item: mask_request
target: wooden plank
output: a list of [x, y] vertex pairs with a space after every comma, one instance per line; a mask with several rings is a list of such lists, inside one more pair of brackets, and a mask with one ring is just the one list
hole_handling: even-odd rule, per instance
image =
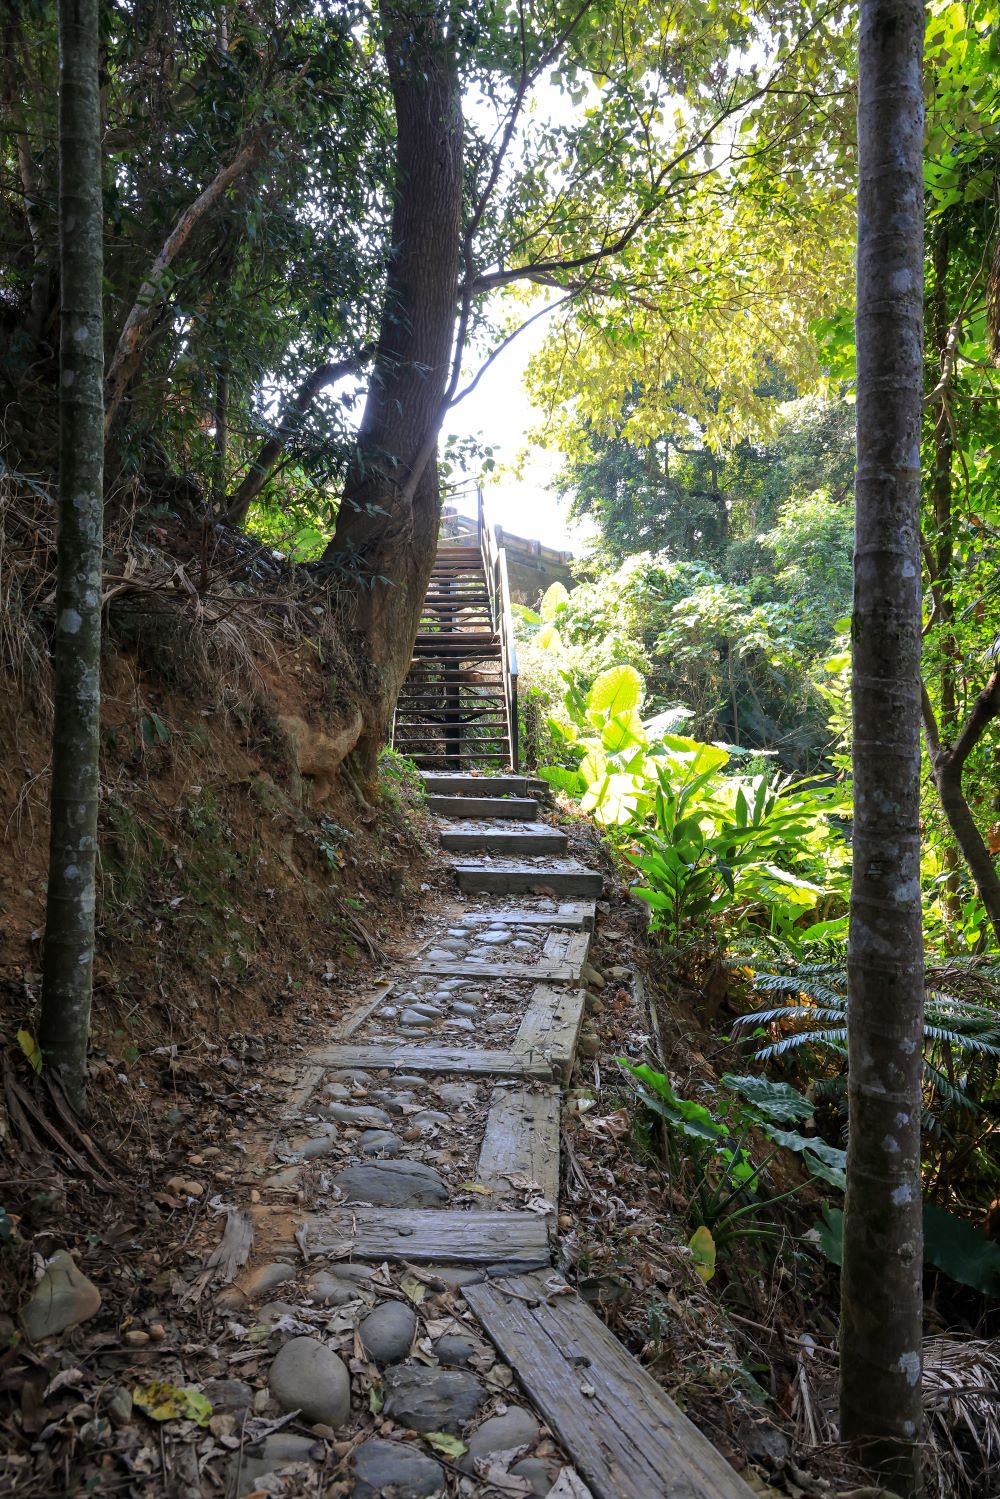
[[398, 1209], [359, 1206], [334, 1210], [322, 1217], [310, 1218], [296, 1236], [308, 1257], [324, 1255], [376, 1260], [438, 1261], [448, 1264], [490, 1264], [508, 1261], [516, 1265], [548, 1264], [550, 1256], [545, 1218], [532, 1212], [474, 1212], [466, 1210]]
[[603, 888], [603, 875], [582, 866], [543, 867], [508, 865], [495, 865], [473, 862], [459, 862], [454, 865], [458, 888], [467, 893], [517, 894], [531, 892], [552, 893], [557, 895], [599, 897]]
[[558, 1275], [542, 1272], [465, 1286], [463, 1296], [542, 1413], [597, 1499], [742, 1499], [750, 1499], [751, 1490], [695, 1426], [577, 1295], [547, 1295]]
[[559, 1188], [559, 1089], [549, 1086], [533, 1088], [496, 1088], [493, 1094], [476, 1173], [477, 1181], [491, 1188], [492, 1198], [483, 1201], [495, 1203], [515, 1191], [508, 1178], [514, 1176], [536, 1183], [542, 1196], [556, 1208]]
[[572, 967], [569, 963], [548, 963], [541, 958], [528, 962], [503, 962], [500, 955], [494, 949], [488, 957], [430, 961], [420, 964], [419, 974], [435, 977], [452, 976], [489, 977], [514, 980], [526, 979], [571, 982], [579, 980], [582, 963]]
[[499, 797], [510, 796], [524, 799], [527, 794], [527, 777], [513, 775], [474, 775], [458, 772], [425, 772], [422, 778], [427, 794], [466, 795], [481, 797]]
[[313, 1094], [322, 1082], [325, 1068], [315, 1065], [309, 1065], [287, 1096], [285, 1107], [279, 1117], [284, 1120], [299, 1119]]
[[532, 1064], [549, 1063], [564, 1083], [569, 1081], [584, 1013], [585, 991], [581, 989], [568, 990], [539, 986], [534, 991], [513, 1043], [513, 1050]]
[[441, 847], [449, 851], [478, 851], [492, 853], [517, 853], [525, 855], [556, 854], [564, 853], [569, 843], [566, 834], [541, 824], [526, 824], [513, 828], [498, 827], [481, 828], [457, 825], [442, 827], [438, 837]]
[[440, 816], [451, 818], [499, 818], [533, 822], [538, 816], [538, 805], [534, 799], [513, 797], [429, 795], [427, 799], [428, 810]]
[[329, 1070], [352, 1068], [409, 1072], [463, 1073], [489, 1076], [532, 1077], [549, 1081], [553, 1075], [553, 1067], [542, 1055], [526, 1056], [515, 1050], [470, 1050], [456, 1047], [426, 1046], [381, 1042], [337, 1044], [311, 1056]]
[[556, 931], [549, 934], [543, 947], [543, 958], [548, 962], [558, 964], [568, 964], [574, 971], [574, 978], [578, 979], [588, 958], [591, 937], [589, 932], [578, 932]]
[[513, 909], [495, 909], [488, 911], [461, 911], [456, 919], [457, 924], [465, 925], [476, 924], [495, 926], [502, 924], [551, 926], [579, 930], [593, 931], [595, 916], [595, 904], [590, 901], [562, 903], [557, 911], [540, 911], [529, 908]]
[[371, 1015], [394, 988], [396, 983], [392, 982], [382, 987], [350, 1013], [338, 1033], [341, 1038], [346, 1038], [353, 1034]]

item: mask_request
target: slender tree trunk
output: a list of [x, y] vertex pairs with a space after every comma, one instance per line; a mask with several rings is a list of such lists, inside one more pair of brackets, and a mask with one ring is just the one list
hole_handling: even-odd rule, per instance
[[1000, 880], [990, 852], [976, 823], [963, 788], [963, 777], [966, 761], [990, 724], [1000, 716], [1000, 672], [994, 672], [976, 700], [968, 719], [952, 745], [943, 740], [927, 690], [922, 693], [923, 720], [932, 772], [943, 810], [973, 879], [994, 931], [995, 939], [1000, 945]]
[[98, 81], [98, 0], [59, 0], [59, 136], [60, 164], [59, 215], [61, 286], [60, 317], [60, 435], [58, 572], [54, 658], [55, 709], [53, 737], [50, 852], [39, 1044], [47, 1063], [58, 1070], [72, 1105], [83, 1109], [92, 990], [98, 804], [104, 432], [103, 428], [102, 199]]
[[[927, 555], [934, 572], [930, 580], [940, 647], [940, 734], [950, 744], [957, 731], [958, 701], [955, 670], [959, 658], [953, 629], [954, 609], [952, 590], [953, 543], [952, 518], [952, 467], [954, 446], [947, 394], [932, 408], [934, 461], [931, 493], [935, 534]], [[934, 246], [934, 285], [930, 316], [933, 344], [938, 363], [937, 378], [947, 379], [950, 359], [951, 328], [948, 310], [948, 276], [950, 260], [950, 241], [947, 222], [939, 227]], [[948, 872], [944, 900], [952, 922], [960, 918], [958, 855], [950, 843], [941, 849], [942, 863]]]
[[858, 366], [853, 698], [855, 814], [849, 955], [849, 1148], [844, 1230], [840, 1364], [841, 1431], [906, 1499], [921, 1495], [922, 1253], [920, 1135], [923, 985], [919, 821], [920, 757], [920, 446], [922, 411], [923, 126], [922, 65], [924, 14], [920, 0], [862, 0], [859, 39]]
[[369, 694], [359, 755], [364, 774], [370, 774], [387, 735], [396, 698], [406, 674], [436, 550], [440, 508], [435, 449], [446, 406], [457, 317], [463, 175], [461, 102], [454, 40], [446, 31], [447, 6], [431, 0], [382, 0], [383, 45], [396, 109], [397, 134], [391, 251], [379, 341], [358, 440], [357, 457], [345, 488], [334, 537], [326, 553], [353, 589], [353, 621], [369, 663]]

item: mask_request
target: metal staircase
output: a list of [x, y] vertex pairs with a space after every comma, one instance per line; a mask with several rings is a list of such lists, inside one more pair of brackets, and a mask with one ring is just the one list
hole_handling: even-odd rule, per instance
[[476, 486], [474, 518], [449, 515], [443, 528], [408, 674], [396, 705], [392, 746], [427, 770], [461, 771], [476, 767], [518, 769], [517, 696], [517, 666], [505, 549], [500, 543], [501, 530], [488, 522], [481, 489]]

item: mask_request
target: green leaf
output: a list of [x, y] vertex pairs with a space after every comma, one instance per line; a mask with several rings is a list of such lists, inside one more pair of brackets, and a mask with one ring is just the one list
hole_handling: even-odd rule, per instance
[[[994, 1298], [1000, 1295], [1000, 1247], [994, 1244], [972, 1224], [933, 1204], [925, 1203], [923, 1208], [924, 1260], [957, 1282]], [[844, 1212], [824, 1203], [823, 1218], [815, 1226], [820, 1247], [826, 1258], [838, 1266], [842, 1264]]]
[[778, 1124], [794, 1120], [806, 1121], [812, 1117], [813, 1105], [810, 1100], [789, 1084], [754, 1075], [735, 1075], [726, 1073], [720, 1078], [723, 1084], [738, 1093], [755, 1107], [764, 1116]]
[[587, 702], [590, 709], [611, 714], [623, 713], [638, 707], [642, 699], [644, 688], [643, 679], [635, 668], [627, 665], [620, 665], [609, 669], [598, 676], [588, 694]]
[[993, 1243], [973, 1224], [933, 1204], [925, 1203], [923, 1207], [924, 1260], [958, 1282], [993, 1298], [1000, 1296], [1000, 1246]]
[[154, 1380], [143, 1386], [135, 1387], [132, 1392], [134, 1403], [154, 1421], [163, 1422], [182, 1419], [191, 1420], [201, 1427], [208, 1426], [212, 1413], [212, 1405], [207, 1397], [192, 1387], [179, 1387], [163, 1380]]
[[455, 1460], [461, 1457], [468, 1451], [468, 1447], [461, 1439], [444, 1432], [426, 1432], [423, 1439], [436, 1451], [446, 1457]]
[[703, 1224], [697, 1228], [690, 1238], [688, 1245], [694, 1259], [696, 1272], [706, 1284], [714, 1277], [716, 1266], [716, 1245], [710, 1229]]
[[561, 581], [556, 581], [547, 589], [542, 598], [539, 611], [543, 620], [551, 624], [559, 613], [567, 607], [570, 597], [568, 590]]
[[819, 1246], [826, 1259], [840, 1268], [843, 1261], [843, 1210], [834, 1208], [828, 1202], [822, 1205], [822, 1217], [814, 1224], [813, 1231], [816, 1235]]
[[771, 1128], [766, 1132], [777, 1145], [803, 1155], [808, 1153], [829, 1167], [842, 1173], [846, 1172], [846, 1151], [830, 1145], [818, 1137], [808, 1137], [793, 1131], [787, 1131]]
[[36, 1074], [41, 1074], [43, 1067], [43, 1057], [35, 1037], [26, 1028], [20, 1028], [16, 1034], [16, 1039], [23, 1053]]

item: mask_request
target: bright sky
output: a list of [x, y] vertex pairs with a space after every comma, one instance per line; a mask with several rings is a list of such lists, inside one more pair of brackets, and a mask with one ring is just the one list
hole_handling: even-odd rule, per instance
[[[532, 404], [524, 386], [524, 374], [530, 355], [538, 349], [546, 334], [546, 321], [543, 317], [518, 337], [486, 372], [476, 389], [449, 412], [442, 436], [474, 436], [494, 449], [498, 469], [488, 476], [485, 488], [494, 515], [507, 531], [547, 545], [580, 553], [585, 547], [585, 534], [580, 528], [570, 528], [565, 515], [570, 502], [559, 499], [552, 486], [562, 458], [558, 452], [526, 444], [526, 434], [540, 422], [540, 412]], [[469, 360], [470, 372], [474, 374], [478, 364]]]

